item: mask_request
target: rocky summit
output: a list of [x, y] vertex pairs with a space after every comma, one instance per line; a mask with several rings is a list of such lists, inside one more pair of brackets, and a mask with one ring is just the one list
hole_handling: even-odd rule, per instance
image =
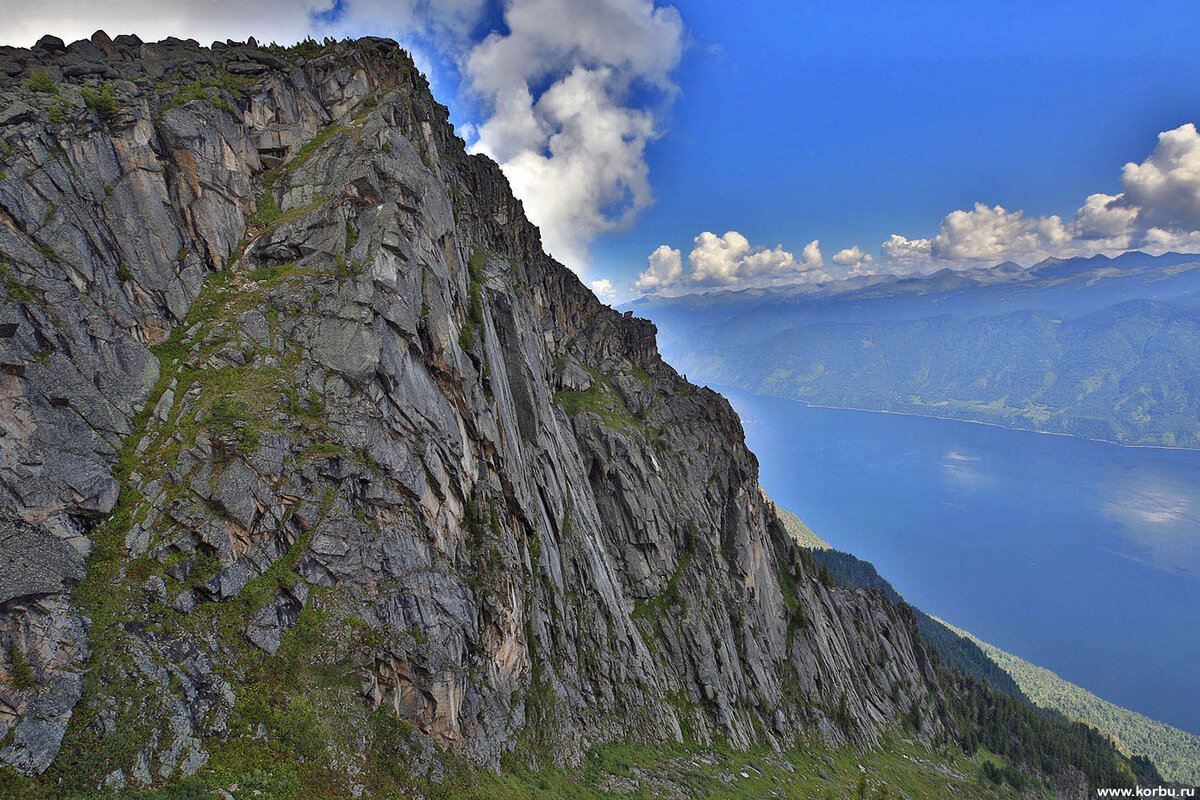
[[466, 151], [408, 55], [387, 39], [302, 44], [294, 48], [97, 35], [69, 46], [48, 36], [31, 50], [0, 48], [0, 662], [0, 761], [24, 781], [50, 776], [63, 793], [121, 792], [285, 760], [321, 765], [326, 796], [356, 796], [439, 778], [449, 757], [484, 771], [506, 763], [573, 766], [604, 742], [713, 742], [784, 749], [806, 740], [870, 747], [898, 729], [932, 748], [960, 736], [947, 693], [906, 609], [876, 594], [821, 581], [763, 493], [737, 417], [719, 394], [689, 384], [658, 356], [652, 324], [607, 308], [544, 250], [495, 163]]

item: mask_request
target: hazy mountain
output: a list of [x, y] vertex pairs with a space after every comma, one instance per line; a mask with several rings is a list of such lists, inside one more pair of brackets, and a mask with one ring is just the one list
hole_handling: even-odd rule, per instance
[[1137, 444], [1200, 447], [1200, 259], [1175, 253], [1156, 257], [1134, 252], [1119, 256], [1046, 261], [1026, 270], [1011, 264], [985, 269], [880, 279], [866, 285], [834, 284], [796, 289], [717, 293], [670, 298], [645, 298], [628, 306], [659, 324], [663, 355], [691, 378], [822, 405], [935, 415]]

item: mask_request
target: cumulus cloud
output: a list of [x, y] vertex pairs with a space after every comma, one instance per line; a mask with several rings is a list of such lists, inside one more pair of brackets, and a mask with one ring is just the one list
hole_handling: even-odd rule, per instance
[[1128, 237], [1133, 233], [1139, 212], [1138, 208], [1120, 202], [1122, 196], [1096, 193], [1086, 198], [1084, 205], [1077, 209], [1075, 218], [1070, 227], [1072, 234], [1077, 238], [1128, 242]]
[[1192, 123], [1159, 134], [1156, 146], [1144, 161], [1127, 163], [1120, 172], [1123, 192], [1090, 194], [1067, 222], [1057, 215], [1027, 216], [1021, 211], [978, 203], [971, 209], [953, 211], [943, 219], [938, 235], [930, 239], [911, 239], [894, 234], [880, 246], [884, 262], [891, 268], [923, 269], [1017, 260], [1027, 264], [1049, 257], [1066, 258], [1100, 253], [1113, 254], [1140, 247], [1154, 254], [1169, 251], [1200, 252], [1200, 134]]
[[886, 261], [903, 265], [917, 263], [928, 260], [931, 256], [932, 239], [910, 239], [897, 234], [893, 234], [881, 246], [882, 255]]
[[817, 270], [823, 266], [823, 260], [818, 240], [813, 240], [803, 248], [801, 261], [808, 270]]
[[678, 282], [683, 274], [681, 251], [662, 244], [649, 256], [647, 269], [639, 275], [635, 283], [636, 288], [641, 291], [650, 292], [668, 287]]
[[1142, 244], [1142, 248], [1153, 255], [1160, 255], [1166, 252], [1178, 252], [1189, 253], [1200, 252], [1200, 231], [1169, 231], [1161, 228], [1151, 227], [1144, 233]]
[[744, 235], [736, 231], [729, 231], [720, 236], [706, 231], [694, 238], [693, 247], [687, 258], [688, 270], [684, 271], [681, 251], [663, 244], [650, 255], [647, 269], [639, 275], [635, 283], [637, 289], [648, 292], [659, 291], [675, 286], [696, 287], [737, 287], [792, 282], [822, 276], [823, 257], [817, 239], [804, 246], [799, 258], [779, 245], [772, 248], [752, 245]]
[[1124, 202], [1139, 209], [1138, 221], [1149, 227], [1155, 227], [1166, 230], [1200, 231], [1200, 137], [1194, 124], [1189, 123], [1158, 135], [1158, 142], [1152, 153], [1141, 164], [1130, 162], [1123, 167], [1121, 180], [1124, 190]]
[[832, 257], [833, 263], [848, 270], [850, 275], [871, 274], [874, 270], [872, 264], [874, 259], [871, 255], [861, 250], [857, 244], [852, 247], [841, 250]]
[[1001, 206], [990, 207], [977, 202], [972, 210], [958, 210], [947, 215], [942, 224], [940, 234], [933, 239], [931, 253], [935, 259], [966, 261], [1004, 259], [1044, 252], [1069, 240], [1070, 236], [1063, 227], [1061, 218], [1056, 215], [1044, 217], [1026, 217], [1022, 211], [1008, 211]]
[[671, 100], [676, 89], [669, 78], [682, 53], [683, 24], [674, 6], [655, 7], [651, 0], [508, 0], [504, 14], [508, 32], [492, 32], [463, 60], [468, 89], [480, 97], [490, 113], [471, 149], [497, 159], [530, 217], [541, 228], [546, 249], [579, 272], [587, 265], [586, 247], [598, 234], [627, 226], [653, 200], [644, 153], [646, 144], [662, 133], [653, 108], [630, 99], [647, 89], [662, 102]]
[[615, 298], [617, 293], [612, 283], [609, 279], [600, 279], [592, 281], [589, 285], [593, 292], [600, 298], [604, 300], [610, 300]]

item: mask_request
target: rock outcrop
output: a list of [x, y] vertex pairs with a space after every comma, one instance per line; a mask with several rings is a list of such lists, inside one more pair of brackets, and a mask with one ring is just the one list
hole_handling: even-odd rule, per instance
[[34, 774], [69, 752], [77, 781], [114, 788], [172, 780], [271, 736], [304, 753], [311, 733], [357, 792], [370, 785], [360, 759], [387, 744], [379, 714], [411, 725], [410, 747], [447, 747], [476, 763], [494, 765], [505, 755], [572, 762], [602, 741], [723, 737], [737, 746], [818, 734], [831, 742], [869, 742], [907, 718], [928, 742], [947, 735], [937, 682], [909, 615], [876, 595], [820, 583], [757, 485], [757, 467], [732, 408], [716, 393], [690, 385], [658, 358], [653, 325], [606, 308], [566, 268], [549, 258], [495, 163], [466, 153], [412, 62], [392, 41], [370, 39], [287, 50], [172, 40], [152, 44], [99, 33], [89, 41], [0, 50], [0, 247], [5, 295], [0, 310], [0, 560], [31, 565], [1, 587], [0, 634], [6, 679], [0, 698], [0, 761]]

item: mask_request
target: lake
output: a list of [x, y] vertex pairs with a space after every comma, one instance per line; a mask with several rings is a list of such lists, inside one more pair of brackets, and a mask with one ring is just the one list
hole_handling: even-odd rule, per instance
[[832, 546], [871, 561], [911, 603], [1111, 701], [1197, 734], [1200, 729], [1200, 452], [1130, 447], [940, 419], [821, 408], [712, 386], [727, 396], [743, 420], [749, 445], [760, 459], [762, 484], [778, 503], [796, 513]]

